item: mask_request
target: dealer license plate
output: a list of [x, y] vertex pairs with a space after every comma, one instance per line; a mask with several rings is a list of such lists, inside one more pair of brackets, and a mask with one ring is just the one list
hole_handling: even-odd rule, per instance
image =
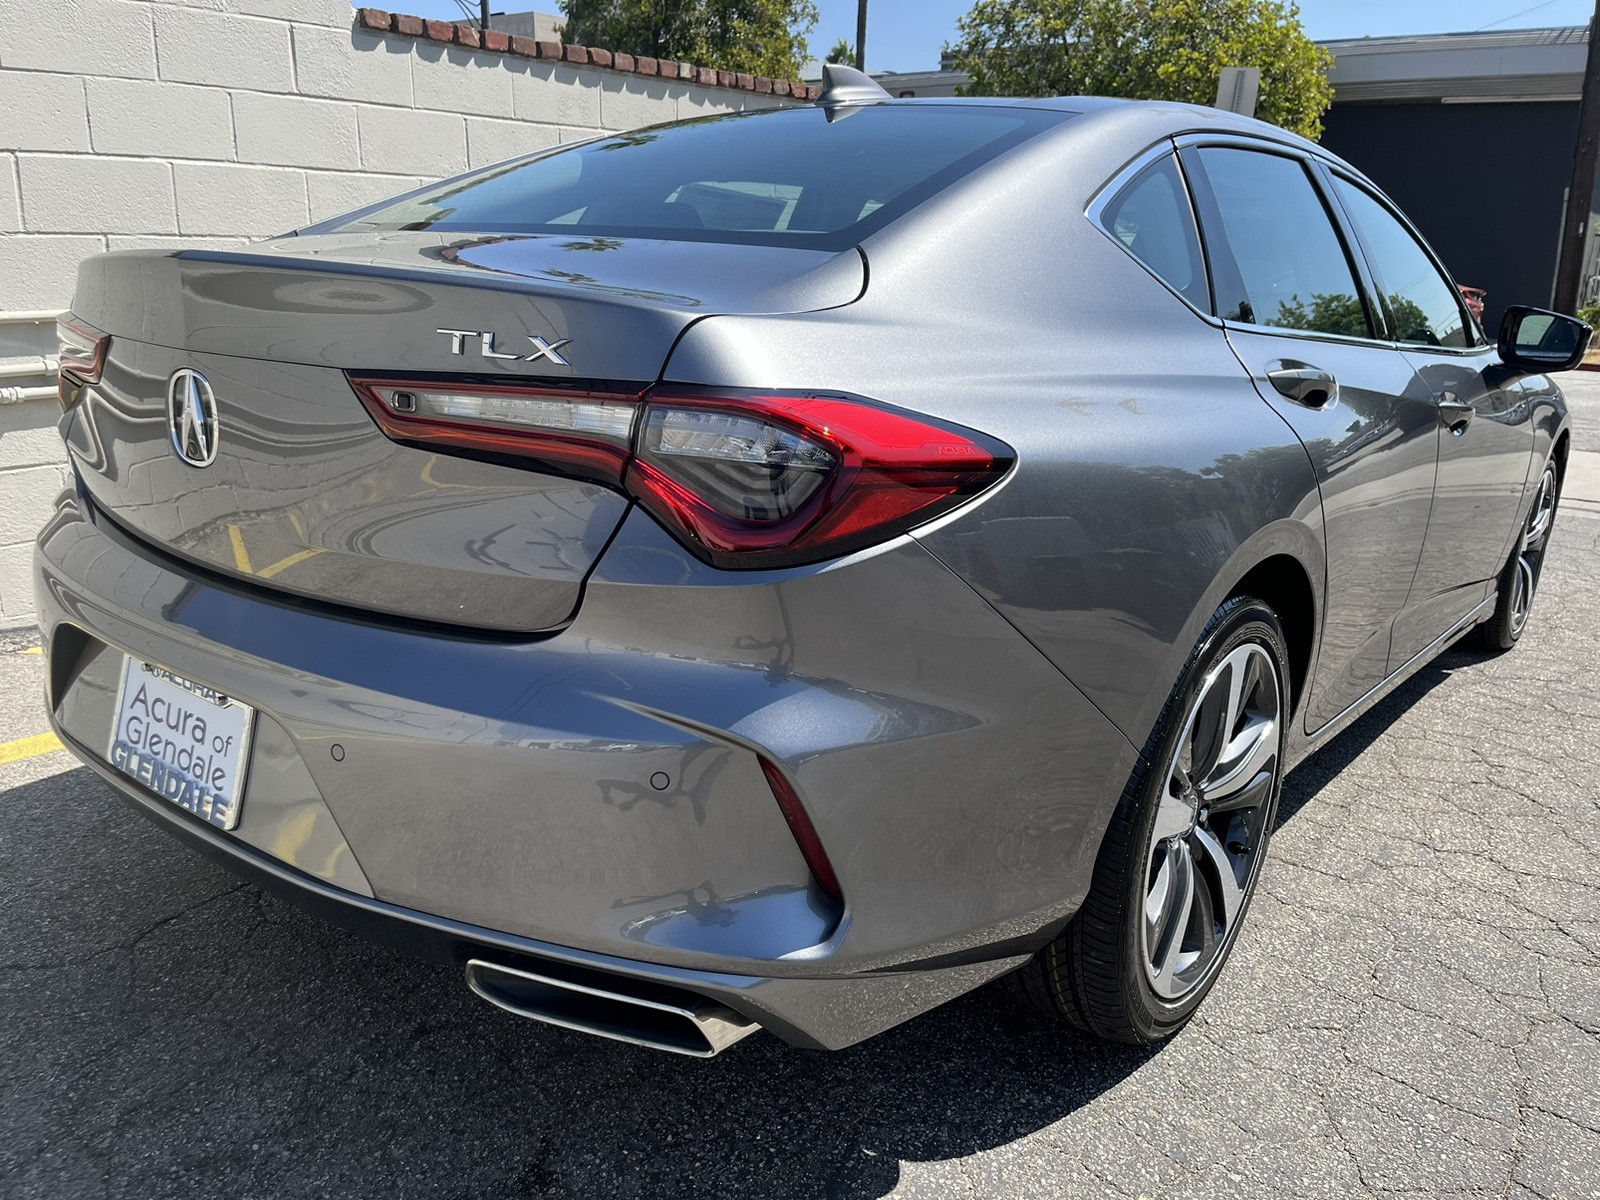
[[253, 709], [233, 698], [137, 659], [125, 658], [108, 758], [114, 767], [171, 802], [221, 829], [232, 830], [239, 824], [244, 770], [247, 764]]

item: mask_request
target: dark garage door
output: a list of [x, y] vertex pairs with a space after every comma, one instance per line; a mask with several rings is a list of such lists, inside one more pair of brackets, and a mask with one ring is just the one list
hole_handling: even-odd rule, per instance
[[1460, 283], [1489, 290], [1485, 323], [1492, 338], [1506, 304], [1548, 305], [1551, 301], [1564, 195], [1571, 173], [1577, 125], [1577, 102], [1544, 102], [1464, 104], [1415, 103], [1335, 105], [1326, 115], [1322, 144], [1368, 174], [1418, 225]]

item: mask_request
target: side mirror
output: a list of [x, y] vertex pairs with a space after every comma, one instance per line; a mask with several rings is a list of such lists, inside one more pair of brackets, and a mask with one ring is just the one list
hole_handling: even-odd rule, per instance
[[1593, 332], [1590, 326], [1575, 318], [1549, 311], [1525, 306], [1511, 306], [1506, 310], [1499, 334], [1498, 349], [1501, 359], [1510, 366], [1540, 373], [1573, 369], [1581, 363]]

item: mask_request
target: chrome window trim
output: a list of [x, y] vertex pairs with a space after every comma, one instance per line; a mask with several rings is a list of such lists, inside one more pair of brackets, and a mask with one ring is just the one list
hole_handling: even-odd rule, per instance
[[[1471, 323], [1486, 339], [1475, 346], [1462, 348], [1425, 346], [1386, 338], [1370, 338], [1225, 320], [1196, 306], [1140, 260], [1104, 226], [1104, 210], [1138, 174], [1161, 159], [1184, 148], [1222, 147], [1268, 153], [1295, 159], [1310, 169], [1313, 163], [1369, 193], [1418, 241], [1437, 270], [1454, 286], [1453, 276], [1440, 264], [1436, 252], [1371, 179], [1352, 166], [1318, 149], [1261, 135], [1214, 132], [1193, 132], [1166, 138], [1146, 148], [1118, 169], [1093, 195], [1083, 213], [1094, 226], [1142, 270], [1198, 317], [1217, 329], [1398, 351], [1414, 351], [1460, 358], [1478, 355], [1495, 347], [1475, 320]], [[1186, 194], [1205, 255], [1205, 232], [1186, 187]], [[1366, 259], [1366, 248], [1358, 242], [1348, 249]], [[1335, 226], [1335, 233], [1343, 243], [1344, 233]], [[1213, 283], [1207, 262], [1208, 287]]]
[[[1106, 208], [1146, 169], [1167, 156], [1176, 156], [1176, 148], [1171, 138], [1164, 138], [1142, 151], [1116, 171], [1093, 195], [1085, 208], [1084, 213], [1094, 227], [1134, 263], [1194, 314], [1215, 328], [1224, 329], [1224, 323], [1213, 314], [1196, 305], [1140, 259], [1107, 227], [1104, 218]], [[1184, 178], [1184, 194], [1202, 250], [1202, 270], [1206, 272], [1207, 296], [1212, 292], [1210, 274], [1204, 251], [1204, 237], [1187, 183]], [[1179, 173], [1183, 179], [1181, 165], [1177, 165]]]
[[[1207, 132], [1181, 135], [1172, 139], [1174, 149], [1218, 147], [1274, 154], [1296, 160], [1307, 170], [1308, 182], [1322, 199], [1311, 164], [1324, 161], [1324, 157], [1296, 144], [1278, 141], [1269, 137]], [[1315, 330], [1302, 330], [1215, 318], [1213, 322], [1223, 329], [1270, 336], [1276, 336], [1378, 349], [1399, 350], [1405, 347], [1387, 338], [1359, 337]], [[1361, 246], [1345, 246], [1345, 236], [1329, 213], [1330, 226], [1347, 254], [1362, 254]], [[1356, 286], [1363, 287], [1363, 281], [1353, 262], [1351, 266]]]
[[1400, 344], [1387, 340], [1359, 337], [1315, 330], [1301, 330], [1285, 327], [1261, 325], [1235, 321], [1222, 321], [1222, 327], [1226, 330], [1235, 330], [1249, 333], [1347, 345], [1368, 348], [1390, 350], [1405, 349]]
[[1376, 184], [1354, 167], [1334, 157], [1320, 147], [1295, 141], [1279, 140], [1264, 134], [1194, 132], [1175, 136], [1172, 140], [1178, 149], [1214, 146], [1261, 151], [1308, 161], [1315, 161], [1337, 169], [1369, 190], [1378, 190]]
[[[1456, 357], [1479, 354], [1493, 347], [1497, 344], [1488, 340], [1487, 333], [1466, 307], [1459, 285], [1431, 245], [1410, 220], [1375, 184], [1343, 164], [1322, 159], [1324, 168], [1332, 178], [1339, 179], [1365, 193], [1409, 234], [1454, 295], [1466, 328], [1476, 331], [1483, 340], [1467, 347], [1431, 346], [1427, 344], [1395, 341], [1397, 348]], [[1353, 215], [1346, 210], [1346, 215], [1359, 237], [1365, 238]], [[1369, 253], [1363, 241], [1359, 247], [1365, 257]], [[1335, 190], [1332, 197], [1344, 208], [1342, 201]], [[1376, 269], [1369, 260], [1368, 267], [1376, 273]], [[1382, 290], [1388, 300], [1388, 291], [1385, 286]]]
[[[1434, 266], [1459, 295], [1459, 288], [1452, 274], [1444, 267], [1435, 250], [1410, 220], [1374, 181], [1352, 165], [1315, 146], [1303, 146], [1262, 135], [1197, 132], [1177, 136], [1172, 140], [1178, 148], [1216, 146], [1261, 151], [1299, 159], [1306, 164], [1314, 164], [1366, 192], [1401, 223], [1422, 248]], [[1481, 326], [1466, 313], [1464, 303], [1458, 301], [1472, 328], [1478, 329], [1485, 339], [1475, 346], [1462, 348], [1428, 346], [1385, 339], [1354, 339], [1333, 335], [1327, 336], [1368, 345], [1382, 345], [1401, 350], [1418, 350], [1458, 357], [1480, 353], [1495, 346]], [[1359, 240], [1359, 227], [1346, 211], [1346, 217], [1358, 234], [1358, 242], [1354, 249], [1366, 259], [1366, 250]], [[1235, 323], [1241, 328], [1256, 329], [1275, 328]], [[1336, 192], [1330, 199], [1339, 204]]]

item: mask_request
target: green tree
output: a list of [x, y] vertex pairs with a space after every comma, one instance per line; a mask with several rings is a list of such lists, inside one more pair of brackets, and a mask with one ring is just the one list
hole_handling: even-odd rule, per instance
[[819, 18], [815, 0], [561, 0], [566, 23], [563, 39], [570, 43], [596, 46], [621, 52], [685, 62], [782, 79], [797, 79], [801, 64], [808, 56], [806, 37]]
[[1257, 116], [1313, 139], [1321, 133], [1321, 117], [1333, 98], [1327, 75], [1332, 57], [1305, 35], [1295, 0], [979, 0], [958, 24], [959, 42], [950, 49], [959, 67], [974, 76], [966, 94], [1017, 96], [1092, 94], [1213, 104], [1222, 67], [1251, 65], [1262, 70]]
[[1346, 335], [1356, 337], [1367, 337], [1371, 334], [1364, 305], [1355, 295], [1347, 293], [1315, 293], [1309, 306], [1297, 295], [1282, 303], [1275, 317], [1271, 318], [1270, 323], [1281, 327]]
[[1439, 345], [1439, 340], [1424, 310], [1411, 299], [1401, 296], [1390, 296], [1388, 300], [1392, 336], [1402, 341], [1428, 345]]
[[[1346, 293], [1315, 293], [1309, 305], [1297, 295], [1281, 304], [1275, 317], [1270, 317], [1267, 323], [1281, 327], [1362, 337], [1371, 336], [1364, 305], [1356, 296]], [[1399, 340], [1416, 344], [1438, 345], [1439, 341], [1424, 311], [1417, 303], [1403, 296], [1391, 296], [1388, 301], [1388, 317], [1392, 335]]]
[[840, 37], [829, 51], [825, 61], [831, 64], [853, 65], [855, 57], [855, 52], [848, 40]]

